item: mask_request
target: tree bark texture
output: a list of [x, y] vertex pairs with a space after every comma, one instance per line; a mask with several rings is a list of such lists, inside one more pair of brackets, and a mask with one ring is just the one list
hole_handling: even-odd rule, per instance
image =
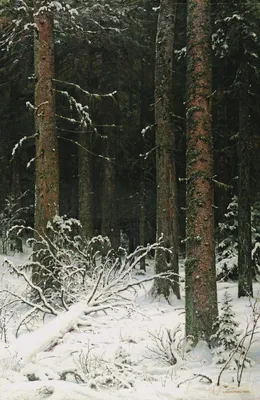
[[[116, 187], [116, 173], [115, 150], [115, 142], [114, 133], [111, 131], [116, 128], [110, 127], [112, 128], [105, 128], [104, 131], [106, 137], [104, 140], [104, 144], [105, 156], [107, 159], [103, 161], [103, 174], [102, 197], [102, 236], [108, 236], [111, 242], [112, 248], [117, 250], [120, 245], [119, 221], [118, 210], [118, 203]], [[116, 100], [112, 99], [108, 99], [110, 104], [109, 108], [114, 108], [114, 105], [111, 103]]]
[[240, 88], [239, 111], [239, 129], [238, 152], [238, 173], [239, 177], [238, 192], [238, 277], [238, 296], [253, 296], [252, 273], [251, 251], [252, 249], [251, 226], [250, 181], [250, 135], [249, 112], [249, 74], [247, 60], [241, 65], [240, 76]]
[[[140, 206], [139, 227], [140, 246], [145, 246], [146, 232], [146, 187], [145, 183], [146, 173], [145, 159], [144, 155], [140, 159], [140, 197], [139, 202]], [[140, 68], [140, 133], [146, 126], [146, 122], [145, 120], [146, 112], [145, 83], [145, 67], [146, 63], [144, 58], [142, 58]], [[146, 149], [146, 140], [145, 133], [142, 137], [142, 154], [146, 154], [145, 153]], [[140, 262], [140, 269], [144, 271], [146, 270], [146, 259], [147, 258], [143, 257]]]
[[[56, 130], [55, 111], [55, 90], [53, 82], [55, 72], [53, 18], [51, 11], [48, 11], [48, 2], [35, 0], [34, 5], [34, 21], [35, 25], [34, 44], [35, 95], [35, 119], [36, 141], [35, 178], [35, 204], [34, 223], [36, 231], [40, 233], [47, 233], [46, 228], [47, 224], [59, 211], [59, 168], [58, 145]], [[38, 270], [33, 274], [34, 282], [45, 288], [45, 284], [42, 270]]]
[[[93, 126], [90, 123], [85, 130], [81, 125], [80, 128], [80, 132], [78, 135], [78, 140], [79, 144], [78, 149], [78, 215], [82, 226], [81, 233], [84, 238], [91, 239], [94, 235], [94, 223], [95, 219], [94, 214], [94, 198], [93, 175], [93, 140], [95, 135]], [[84, 63], [85, 85], [89, 88], [91, 85], [92, 62], [94, 58], [91, 53], [90, 46], [84, 46]], [[79, 94], [79, 101], [85, 105], [87, 100], [88, 106], [92, 106], [90, 99], [86, 99], [86, 95]]]
[[[118, 208], [118, 201], [116, 180], [117, 176], [116, 151], [116, 139], [118, 120], [118, 104], [115, 96], [109, 96], [102, 100], [103, 104], [102, 105], [103, 109], [102, 113], [103, 117], [103, 133], [104, 137], [103, 142], [104, 156], [107, 158], [103, 160], [103, 170], [102, 201], [102, 235], [109, 237], [112, 246], [116, 251], [120, 245], [119, 215]], [[103, 74], [107, 77], [108, 72], [110, 75], [110, 84], [107, 83], [104, 90], [107, 92], [113, 92], [117, 86], [117, 69], [116, 60], [114, 63], [108, 53], [103, 53]]]
[[[215, 135], [215, 143], [213, 143], [214, 151], [214, 174], [217, 178], [218, 182], [220, 182], [231, 187], [232, 183], [232, 166], [231, 151], [227, 150], [230, 144], [230, 137], [231, 127], [229, 126], [228, 109], [229, 100], [226, 91], [225, 83], [222, 78], [228, 75], [227, 66], [227, 62], [224, 62], [223, 66], [221, 62], [215, 70], [215, 74], [220, 77], [217, 83], [217, 89], [214, 98], [213, 110], [214, 110], [213, 120]], [[229, 203], [230, 203], [232, 196], [231, 190], [215, 184], [215, 202], [217, 206], [215, 213], [215, 219], [222, 222], [224, 220], [226, 211]], [[219, 230], [216, 231], [220, 234]]]
[[34, 4], [34, 20], [35, 24], [34, 47], [35, 88], [35, 117], [36, 141], [36, 172], [35, 203], [35, 229], [41, 233], [45, 231], [47, 222], [51, 220], [58, 213], [59, 207], [59, 171], [58, 144], [56, 132], [55, 109], [55, 91], [53, 82], [55, 71], [53, 25], [53, 17], [51, 13], [45, 10], [41, 12], [41, 7], [48, 7], [48, 1], [36, 1]]
[[93, 190], [92, 167], [92, 157], [91, 153], [92, 147], [92, 132], [86, 131], [79, 134], [78, 164], [78, 205], [79, 219], [81, 223], [82, 227], [82, 235], [88, 239], [91, 239], [94, 235], [94, 221], [93, 198], [94, 194]]
[[[140, 210], [139, 225], [140, 246], [145, 246], [145, 238], [146, 228], [145, 207], [145, 165], [144, 157], [141, 158], [141, 159], [140, 190]], [[144, 271], [146, 270], [146, 261], [145, 257], [143, 257], [140, 262], [140, 269]]]
[[211, 126], [211, 117], [210, 102], [212, 73], [211, 68], [211, 19], [210, 0], [188, 0], [187, 39], [188, 43], [187, 52], [187, 97], [186, 110], [187, 132], [187, 181], [186, 196], [187, 200], [186, 225], [186, 334], [194, 336], [195, 342], [201, 339], [209, 341], [212, 333], [212, 328], [218, 314], [217, 303], [214, 234], [213, 195], [213, 186], [212, 182], [213, 170], [213, 156]]
[[171, 288], [179, 299], [180, 295], [178, 277], [178, 228], [177, 205], [177, 188], [175, 162], [175, 137], [172, 119], [173, 105], [173, 60], [174, 32], [176, 15], [177, 3], [171, 0], [161, 0], [157, 26], [156, 49], [155, 80], [155, 112], [156, 134], [156, 169], [157, 203], [156, 217], [157, 227], [157, 240], [163, 235], [164, 246], [170, 249], [171, 253], [164, 252], [161, 250], [157, 250], [156, 255], [156, 274], [170, 270], [176, 274], [173, 281], [157, 279], [154, 284], [154, 293], [161, 294], [168, 298], [170, 293]]

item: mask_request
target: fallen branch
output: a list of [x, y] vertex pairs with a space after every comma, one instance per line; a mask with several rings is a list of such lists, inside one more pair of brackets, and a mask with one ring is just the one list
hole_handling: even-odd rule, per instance
[[206, 379], [211, 385], [212, 383], [212, 379], [205, 375], [201, 374], [194, 374], [194, 376], [183, 381], [178, 384], [177, 387], [178, 388], [183, 384], [187, 382], [189, 382], [197, 378], [201, 378], [200, 381], [203, 379]]
[[65, 334], [77, 328], [78, 325], [85, 325], [84, 316], [89, 315], [89, 314], [111, 308], [125, 306], [127, 303], [119, 303], [107, 304], [94, 307], [88, 307], [85, 302], [80, 302], [68, 308], [69, 310], [58, 315], [52, 320], [35, 331], [21, 336], [11, 343], [17, 356], [17, 361], [21, 367], [24, 365], [40, 352], [50, 350], [63, 338]]

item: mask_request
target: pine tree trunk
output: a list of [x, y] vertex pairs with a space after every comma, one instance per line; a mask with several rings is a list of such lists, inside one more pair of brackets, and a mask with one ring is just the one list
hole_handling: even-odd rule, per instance
[[81, 223], [82, 227], [82, 233], [85, 238], [90, 239], [94, 236], [94, 220], [93, 197], [94, 193], [93, 191], [92, 168], [92, 156], [90, 152], [92, 149], [92, 132], [84, 132], [79, 134], [79, 143], [80, 145], [78, 151], [78, 205], [79, 219]]
[[187, 200], [186, 229], [186, 334], [194, 337], [196, 341], [203, 339], [209, 341], [212, 333], [212, 327], [218, 313], [217, 304], [215, 260], [213, 203], [213, 187], [212, 183], [213, 169], [213, 156], [211, 126], [211, 113], [210, 106], [211, 84], [211, 19], [210, 0], [188, 0], [187, 36], [188, 41], [187, 54], [187, 102], [186, 106], [187, 130], [187, 189], [186, 196]]
[[[103, 109], [102, 113], [103, 117], [104, 153], [105, 158], [103, 162], [103, 168], [102, 203], [102, 235], [109, 237], [112, 246], [116, 251], [120, 245], [119, 215], [118, 208], [118, 201], [116, 181], [117, 176], [116, 153], [116, 139], [118, 120], [118, 106], [116, 97], [109, 96], [105, 98], [104, 97], [102, 105]], [[106, 79], [110, 79], [110, 83], [106, 82], [106, 86], [103, 86], [103, 91], [112, 92], [115, 90], [117, 81], [117, 69], [116, 60], [113, 64], [111, 57], [108, 53], [103, 53], [103, 76], [106, 76]], [[108, 73], [110, 73], [108, 78]]]
[[153, 289], [153, 294], [158, 295], [162, 294], [168, 299], [171, 289], [179, 299], [180, 295], [178, 276], [178, 228], [177, 205], [177, 190], [175, 162], [175, 137], [171, 115], [173, 111], [173, 60], [174, 32], [177, 3], [170, 0], [161, 0], [160, 8], [157, 26], [156, 49], [155, 84], [155, 112], [156, 134], [156, 174], [157, 196], [157, 209], [156, 213], [157, 227], [157, 240], [163, 235], [164, 246], [171, 250], [171, 254], [160, 250], [156, 251], [156, 274], [170, 270], [176, 274], [171, 283], [169, 280], [156, 279]]
[[106, 128], [104, 133], [108, 137], [104, 139], [105, 143], [104, 146], [106, 159], [108, 160], [104, 160], [103, 165], [103, 174], [102, 197], [102, 236], [108, 236], [111, 242], [112, 248], [117, 250], [120, 245], [119, 223], [118, 216], [117, 191], [116, 193], [116, 174], [115, 151], [115, 144], [114, 135], [112, 131], [113, 128]]
[[[145, 198], [145, 160], [143, 155], [140, 159], [140, 195], [139, 200], [140, 208], [139, 225], [139, 229], [140, 245], [145, 246], [146, 225]], [[142, 57], [140, 68], [140, 101], [140, 131], [145, 128], [145, 114], [146, 110], [145, 103], [145, 61]], [[140, 269], [144, 271], [146, 270], [146, 260], [144, 256], [140, 262]], [[141, 138], [142, 143], [141, 148], [142, 148], [142, 152], [144, 155], [146, 146], [145, 145], [146, 141], [145, 136]]]
[[253, 295], [252, 276], [252, 271], [251, 252], [252, 248], [251, 227], [251, 216], [250, 193], [250, 137], [249, 114], [249, 96], [248, 92], [249, 88], [249, 75], [247, 61], [241, 66], [240, 85], [239, 114], [239, 129], [238, 152], [238, 172], [239, 176], [238, 195], [238, 273], [239, 277], [238, 284], [238, 297]]
[[[22, 201], [21, 197], [22, 193], [21, 188], [21, 167], [20, 158], [19, 154], [16, 154], [12, 164], [12, 195], [14, 200], [16, 204], [16, 208], [19, 209], [22, 207]], [[15, 235], [14, 239], [14, 243], [13, 247], [15, 251], [17, 251], [21, 253], [23, 253], [23, 245], [21, 237], [17, 235]]]
[[[46, 232], [47, 222], [52, 220], [55, 215], [59, 213], [59, 170], [58, 145], [56, 132], [55, 111], [55, 90], [53, 82], [55, 69], [54, 48], [53, 17], [51, 13], [45, 10], [49, 2], [35, 0], [34, 5], [34, 21], [35, 25], [34, 44], [35, 93], [35, 126], [36, 134], [35, 187], [35, 212], [34, 219], [35, 229], [41, 234]], [[33, 275], [36, 283], [43, 285], [41, 274], [41, 270]]]
[[[223, 77], [227, 77], [227, 63], [222, 61], [216, 66], [215, 71], [220, 77], [217, 86], [217, 93], [214, 97], [214, 111], [213, 122], [216, 140], [215, 144], [214, 153], [215, 158], [214, 161], [214, 173], [217, 177], [218, 182], [220, 182], [231, 187], [232, 183], [232, 179], [231, 156], [228, 150], [227, 150], [230, 144], [230, 129], [228, 117], [228, 97], [225, 90], [225, 84]], [[215, 221], [221, 222], [224, 220], [226, 211], [232, 197], [231, 190], [222, 186], [215, 185], [215, 202], [217, 206], [215, 213]], [[218, 228], [218, 233], [221, 233]]]
[[[93, 175], [93, 148], [94, 130], [92, 126], [88, 126], [85, 132], [82, 131], [82, 127], [80, 127], [80, 132], [78, 136], [78, 140], [79, 144], [78, 149], [78, 216], [82, 226], [81, 235], [89, 240], [94, 237], [94, 198]], [[85, 78], [84, 82], [87, 87], [91, 87], [91, 81], [92, 63], [96, 58], [92, 55], [90, 46], [85, 46], [83, 55], [84, 57], [84, 74]], [[83, 105], [86, 101], [85, 95], [79, 94], [79, 100]]]
[[[144, 159], [142, 156], [141, 162], [141, 166], [140, 187], [140, 210], [139, 225], [140, 246], [145, 246], [145, 172]], [[144, 271], [146, 270], [146, 261], [145, 257], [143, 257], [140, 262], [140, 269]]]
[[[11, 183], [10, 190], [11, 188], [11, 193], [19, 209], [22, 206], [21, 201], [21, 196], [22, 192], [21, 185], [21, 173], [22, 167], [20, 158], [21, 154], [17, 151], [11, 163]], [[15, 112], [12, 117], [12, 122], [11, 129], [8, 134], [11, 136], [11, 143], [12, 149], [19, 140], [17, 133], [17, 126], [19, 126], [19, 117], [21, 117], [20, 103], [19, 100], [20, 95], [17, 83], [12, 81], [11, 85], [11, 89], [10, 94], [11, 92], [10, 101], [11, 105], [15, 108]]]

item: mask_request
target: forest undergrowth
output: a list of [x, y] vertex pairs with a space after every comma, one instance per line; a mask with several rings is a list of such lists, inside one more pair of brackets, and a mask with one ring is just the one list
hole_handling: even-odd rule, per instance
[[[2, 261], [0, 333], [1, 337], [0, 363], [1, 371], [1, 400], [24, 399], [28, 400], [41, 398], [54, 399], [99, 399], [122, 398], [131, 399], [137, 396], [146, 399], [171, 399], [173, 392], [177, 399], [222, 398], [255, 399], [253, 386], [260, 384], [258, 377], [260, 354], [258, 335], [259, 303], [257, 299], [249, 301], [245, 298], [236, 300], [236, 285], [232, 282], [218, 282], [218, 291], [221, 308], [214, 349], [210, 349], [205, 341], [200, 341], [194, 348], [192, 336], [185, 340], [184, 321], [185, 317], [184, 268], [180, 272], [182, 300], [177, 300], [173, 293], [167, 301], [162, 297], [155, 299], [150, 295], [155, 276], [153, 255], [154, 249], [162, 247], [161, 242], [136, 249], [134, 253], [127, 254], [127, 250], [115, 253], [110, 247], [107, 239], [98, 237], [84, 243], [75, 234], [77, 222], [57, 218], [49, 227], [53, 232], [53, 239], [50, 243], [45, 236], [38, 236], [37, 241], [43, 245], [40, 250], [45, 259], [46, 272], [54, 276], [55, 291], [48, 287], [43, 289], [33, 284], [32, 275], [34, 264], [32, 246], [30, 256], [10, 256]], [[146, 258], [146, 273], [139, 271], [140, 259]], [[24, 227], [15, 226], [12, 230], [22, 234]], [[165, 273], [159, 278], [172, 279], [171, 273]], [[27, 243], [32, 245], [36, 239], [29, 239]], [[255, 294], [260, 288], [255, 282]], [[59, 271], [55, 270], [54, 266], [59, 266]]]

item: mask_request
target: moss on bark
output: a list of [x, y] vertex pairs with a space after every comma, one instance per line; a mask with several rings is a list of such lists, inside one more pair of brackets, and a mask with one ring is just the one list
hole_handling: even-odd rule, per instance
[[187, 53], [187, 102], [186, 106], [187, 124], [187, 191], [186, 238], [186, 334], [194, 336], [195, 342], [201, 339], [209, 340], [212, 333], [212, 327], [217, 315], [217, 303], [215, 261], [214, 230], [213, 199], [213, 188], [212, 184], [213, 168], [213, 157], [211, 127], [211, 112], [209, 102], [209, 98], [211, 94], [211, 41], [210, 0], [188, 0], [187, 38], [188, 42]]

